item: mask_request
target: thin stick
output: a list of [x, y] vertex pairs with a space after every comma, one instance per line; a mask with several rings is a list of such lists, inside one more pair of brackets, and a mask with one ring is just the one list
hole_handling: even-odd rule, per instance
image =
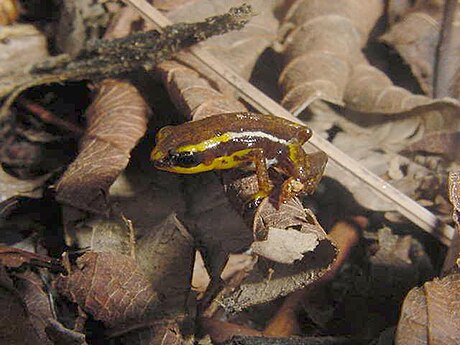
[[452, 52], [451, 45], [452, 47], [452, 28], [455, 16], [457, 3], [458, 0], [446, 0], [444, 6], [444, 10], [440, 35], [439, 36], [439, 41], [437, 46], [434, 70], [433, 91], [433, 96], [436, 98], [444, 97], [448, 96], [449, 81], [453, 78], [450, 74], [449, 65], [455, 57], [451, 56]]
[[84, 131], [81, 127], [75, 124], [64, 119], [62, 119], [57, 116], [43, 107], [39, 104], [35, 102], [30, 101], [24, 98], [19, 98], [19, 103], [25, 107], [28, 110], [40, 118], [43, 122], [54, 125], [69, 132], [78, 137], [83, 135]]
[[[406, 217], [425, 231], [430, 233], [444, 244], [449, 246], [454, 234], [455, 229], [443, 223], [433, 214], [413, 200], [374, 174], [355, 160], [321, 137], [314, 135], [309, 142], [313, 147], [326, 153], [335, 167], [344, 170], [353, 176], [355, 181], [348, 186], [353, 189], [352, 184], [356, 184], [356, 180], [369, 186], [378, 197], [394, 202], [397, 210]], [[271, 99], [219, 60], [198, 46], [194, 46], [189, 51], [207, 67], [214, 71], [236, 89], [242, 97], [258, 111], [284, 117], [292, 121], [302, 123], [283, 107]], [[173, 24], [156, 9], [144, 0], [123, 0], [137, 9], [143, 16], [160, 26]], [[328, 169], [329, 175], [340, 181], [340, 174], [333, 173], [333, 170], [338, 171], [338, 169]]]

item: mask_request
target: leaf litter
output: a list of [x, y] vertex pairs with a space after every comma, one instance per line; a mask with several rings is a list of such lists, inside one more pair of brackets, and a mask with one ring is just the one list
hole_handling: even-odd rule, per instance
[[[43, 254], [41, 231], [29, 239], [36, 253], [4, 246], [0, 256], [2, 267], [2, 302], [9, 311], [0, 323], [0, 338], [9, 343], [53, 343], [190, 344], [209, 333], [213, 342], [231, 342], [232, 335], [243, 335], [243, 344], [272, 341], [264, 336], [281, 337], [284, 344], [297, 343], [294, 334], [304, 337], [304, 341], [327, 341], [332, 344], [341, 344], [345, 333], [353, 343], [395, 337], [397, 344], [445, 342], [457, 340], [455, 314], [459, 253], [453, 240], [444, 266], [452, 268], [449, 275], [429, 281], [439, 272], [431, 264], [442, 260], [440, 245], [424, 237], [406, 222], [387, 213], [387, 220], [371, 210], [396, 210], [396, 205], [382, 205], [370, 194], [352, 190], [353, 196], [362, 204], [351, 215], [327, 212], [331, 204], [340, 202], [341, 196], [321, 182], [315, 197], [291, 200], [277, 208], [267, 199], [255, 209], [245, 209], [246, 199], [257, 191], [257, 178], [244, 170], [181, 176], [155, 171], [148, 161], [153, 135], [164, 123], [196, 120], [219, 113], [253, 110], [220, 74], [206, 67], [188, 50], [146, 72], [137, 72], [119, 79], [93, 80], [93, 102], [85, 111], [86, 124], [75, 161], [60, 171], [19, 179], [4, 169], [4, 200], [21, 197], [39, 198], [50, 189], [61, 204], [62, 223], [58, 225], [70, 249], [61, 260], [67, 273], [56, 259]], [[449, 199], [454, 206], [454, 222], [458, 211], [456, 173], [446, 176], [446, 170], [458, 168], [458, 101], [449, 98], [431, 99], [432, 74], [416, 75], [419, 61], [408, 61], [426, 96], [419, 95], [395, 85], [388, 70], [378, 71], [361, 52], [375, 38], [373, 30], [384, 9], [381, 2], [339, 1], [333, 4], [319, 1], [266, 2], [249, 1], [257, 15], [241, 30], [210, 39], [200, 45], [247, 79], [258, 83], [261, 55], [270, 50], [284, 68], [280, 75], [281, 102], [320, 134], [408, 194], [449, 218]], [[175, 22], [201, 21], [242, 3], [237, 1], [226, 4], [210, 0], [200, 0], [171, 4], [166, 1], [154, 1]], [[91, 12], [83, 25], [101, 25], [101, 8], [115, 12], [107, 38], [121, 37], [135, 28], [152, 29], [131, 7], [104, 6]], [[418, 11], [428, 11], [437, 21], [442, 21], [442, 6], [391, 2], [390, 31]], [[70, 128], [58, 113], [48, 110], [45, 96], [33, 109], [39, 120], [65, 130]], [[40, 126], [28, 138], [50, 138], [56, 133]], [[61, 45], [81, 52], [81, 39], [78, 35]], [[208, 275], [196, 294], [192, 291], [192, 276]], [[425, 281], [424, 288], [416, 288], [407, 295], [398, 324], [399, 306], [406, 292]], [[435, 48], [440, 32], [430, 28], [429, 46]], [[231, 253], [243, 253], [240, 264], [227, 258]], [[15, 105], [8, 112], [13, 122], [20, 107]], [[21, 203], [3, 203], [3, 207], [21, 208]], [[29, 104], [27, 91], [17, 104]], [[198, 250], [204, 262], [200, 265], [194, 262]], [[341, 231], [355, 240], [344, 242]], [[403, 58], [408, 59], [401, 47], [394, 45]], [[411, 306], [413, 300], [421, 301], [422, 308]], [[72, 19], [62, 14], [60, 25]], [[20, 328], [8, 328], [15, 319]], [[430, 50], [430, 69], [435, 64]], [[455, 79], [450, 89], [455, 97]]]

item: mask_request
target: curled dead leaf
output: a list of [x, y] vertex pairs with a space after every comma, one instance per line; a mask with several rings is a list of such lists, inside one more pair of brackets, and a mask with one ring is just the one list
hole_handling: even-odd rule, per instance
[[283, 92], [282, 104], [292, 112], [298, 113], [315, 100], [323, 100], [343, 106], [343, 98], [353, 62], [360, 58], [361, 51], [371, 30], [383, 9], [381, 1], [377, 0], [362, 2], [358, 0], [345, 0], [330, 2], [297, 0], [293, 3], [284, 17], [280, 32], [289, 32], [284, 40], [282, 51], [285, 66], [280, 76], [279, 82]]
[[0, 266], [0, 306], [2, 309], [0, 320], [0, 343], [5, 344], [18, 345], [23, 344], [40, 345], [53, 345], [45, 333], [45, 328], [48, 322], [47, 320], [52, 317], [48, 296], [44, 291], [43, 283], [37, 274], [30, 271], [16, 275], [14, 282], [7, 274], [3, 266]]
[[128, 163], [131, 150], [143, 135], [146, 129], [148, 118], [148, 107], [136, 88], [127, 82], [108, 79], [100, 83], [95, 100], [87, 111], [88, 125], [87, 131], [81, 141], [80, 153], [76, 159], [68, 168], [57, 185], [57, 200], [61, 202], [86, 211], [103, 214], [107, 213], [107, 204], [106, 199], [109, 188]]
[[10, 247], [0, 245], [0, 264], [7, 267], [13, 268], [17, 268], [21, 266], [26, 263], [32, 266], [40, 267], [44, 267], [51, 268], [58, 271], [62, 271], [62, 267], [60, 263], [56, 260], [46, 255], [38, 254], [26, 251], [21, 249]]

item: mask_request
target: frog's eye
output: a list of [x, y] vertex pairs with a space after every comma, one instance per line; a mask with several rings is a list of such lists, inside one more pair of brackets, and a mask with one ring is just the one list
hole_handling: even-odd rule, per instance
[[163, 127], [157, 132], [156, 137], [157, 142], [164, 139], [166, 137], [170, 134], [172, 126], [166, 126], [164, 127]]
[[170, 160], [173, 166], [178, 166], [187, 168], [196, 166], [200, 163], [195, 153], [193, 152], [179, 152], [171, 150], [168, 152], [170, 156]]

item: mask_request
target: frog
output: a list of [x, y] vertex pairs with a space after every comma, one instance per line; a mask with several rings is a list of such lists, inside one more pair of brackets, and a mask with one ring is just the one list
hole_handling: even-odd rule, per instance
[[301, 146], [312, 137], [312, 130], [308, 127], [277, 116], [248, 112], [236, 112], [213, 115], [199, 120], [186, 122], [175, 126], [165, 126], [158, 131], [156, 137], [156, 144], [151, 153], [151, 159], [155, 168], [165, 171], [182, 174], [194, 174], [208, 171], [241, 168], [254, 168], [257, 177], [258, 191], [252, 198], [255, 203], [271, 195], [274, 188], [268, 169], [272, 168], [284, 175], [285, 179], [279, 188], [277, 200], [279, 205], [302, 193], [309, 194], [313, 193], [321, 179], [327, 162], [327, 155], [321, 151], [308, 155]]

